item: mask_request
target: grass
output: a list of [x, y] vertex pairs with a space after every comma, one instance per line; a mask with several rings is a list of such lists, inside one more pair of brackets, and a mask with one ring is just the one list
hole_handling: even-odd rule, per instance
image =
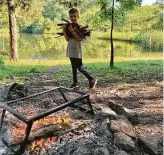
[[[108, 61], [101, 61], [97, 62], [98, 60], [94, 61], [96, 62], [92, 61], [93, 62], [85, 61], [84, 65], [91, 74], [97, 78], [98, 78], [100, 84], [106, 83], [122, 83], [127, 82], [125, 83], [134, 82], [141, 82], [157, 80], [162, 80], [163, 74], [163, 61], [161, 60], [151, 60], [123, 61], [119, 62], [119, 61], [115, 62], [115, 67], [112, 69], [109, 68], [109, 64]], [[35, 65], [19, 64], [19, 65], [15, 63], [13, 64], [7, 64], [1, 67], [0, 76], [0, 83], [14, 82], [22, 82], [25, 80], [29, 73], [40, 73], [48, 70], [50, 66], [50, 65], [39, 64]], [[70, 62], [69, 61], [65, 61], [65, 63], [61, 64], [61, 60], [57, 63], [53, 65], [56, 66], [60, 69], [58, 71], [54, 73], [54, 77], [53, 78], [54, 82], [58, 83], [59, 84], [65, 84], [63, 85], [69, 84], [72, 82], [72, 78]], [[78, 74], [80, 81], [86, 81], [86, 79], [82, 74]]]
[[[90, 73], [98, 79], [100, 86], [101, 84], [118, 83], [145, 82], [157, 80], [161, 80], [163, 76], [163, 69], [162, 71], [163, 66], [161, 65], [163, 65], [162, 61], [139, 61], [129, 62], [125, 61], [127, 62], [119, 62], [115, 63], [115, 67], [112, 69], [109, 68], [109, 64], [104, 62], [94, 63], [85, 63], [84, 65]], [[70, 65], [63, 65], [58, 72], [54, 74], [54, 78], [53, 79], [56, 83], [66, 85], [70, 84], [72, 81], [72, 77]], [[86, 81], [85, 77], [80, 74], [78, 74], [80, 80], [83, 84], [85, 80]]]
[[25, 66], [25, 65], [23, 66], [19, 65], [21, 66], [16, 66], [7, 65], [3, 66], [0, 66], [0, 83], [8, 83], [16, 81], [14, 82], [20, 82], [24, 81], [24, 80], [28, 75], [30, 73], [37, 73], [45, 71], [48, 67], [44, 66], [28, 66], [30, 65]]

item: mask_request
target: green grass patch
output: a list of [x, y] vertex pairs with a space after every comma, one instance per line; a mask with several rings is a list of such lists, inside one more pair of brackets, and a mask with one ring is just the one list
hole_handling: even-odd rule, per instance
[[[140, 60], [138, 61], [131, 61], [115, 62], [114, 68], [111, 69], [108, 62], [84, 62], [84, 66], [87, 70], [91, 74], [98, 79], [100, 86], [101, 84], [120, 83], [129, 83], [148, 82], [155, 81], [155, 80], [159, 81], [163, 80], [163, 61], [161, 60], [150, 60], [146, 61], [144, 60]], [[12, 80], [17, 82], [21, 81], [21, 82], [25, 80], [28, 75], [28, 74], [32, 74], [35, 73], [34, 76], [38, 73], [44, 72], [48, 70], [50, 66], [45, 66], [41, 65], [33, 66], [29, 65], [17, 66], [5, 65], [1, 67], [0, 74], [0, 82], [3, 83], [7, 82], [8, 80]], [[68, 64], [62, 64], [64, 65], [58, 64], [56, 65], [58, 69], [54, 74], [53, 78], [51, 79], [58, 85], [70, 85], [72, 82], [72, 71], [70, 63], [66, 63]], [[80, 73], [78, 73], [78, 78], [80, 82], [80, 83], [87, 84], [87, 79]]]
[[49, 67], [43, 66], [29, 66], [31, 65], [25, 66], [16, 66], [4, 65], [2, 66], [1, 64], [0, 69], [0, 81], [4, 83], [5, 81], [9, 80], [18, 81], [22, 81], [27, 77], [29, 73], [39, 73], [44, 71]]
[[[116, 61], [115, 66], [113, 69], [109, 68], [109, 64], [107, 63], [88, 63], [84, 64], [85, 68], [95, 77], [98, 79], [100, 85], [104, 83], [104, 84], [113, 83], [131, 83], [144, 82], [148, 82], [156, 80], [162, 80], [163, 74], [163, 64], [161, 60], [157, 61], [146, 61], [122, 62], [117, 62]], [[60, 70], [56, 73], [54, 75], [54, 79], [57, 83], [65, 85], [72, 83], [72, 79], [71, 66], [69, 65], [63, 65], [65, 66], [61, 66]], [[79, 81], [83, 83], [86, 80], [84, 76], [80, 73], [78, 75]]]

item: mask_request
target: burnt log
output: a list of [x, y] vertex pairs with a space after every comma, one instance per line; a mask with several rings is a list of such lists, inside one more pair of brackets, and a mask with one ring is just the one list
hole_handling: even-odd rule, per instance
[[7, 97], [8, 100], [12, 100], [27, 96], [28, 89], [22, 84], [17, 83], [13, 83], [10, 87], [8, 92]]
[[[40, 127], [40, 128], [36, 130], [37, 129], [32, 130], [28, 139], [29, 144], [30, 142], [44, 138], [53, 137], [57, 137], [61, 135], [65, 134], [69, 132], [77, 130], [81, 130], [88, 126], [91, 122], [87, 120], [85, 120], [81, 122], [80, 121], [72, 124], [73, 123], [68, 124], [66, 123], [62, 123], [52, 124], [44, 127]], [[20, 136], [18, 138], [18, 136], [14, 138], [12, 138], [8, 141], [7, 141], [9, 145], [9, 146], [18, 145], [22, 143], [24, 139], [24, 135], [22, 135]]]

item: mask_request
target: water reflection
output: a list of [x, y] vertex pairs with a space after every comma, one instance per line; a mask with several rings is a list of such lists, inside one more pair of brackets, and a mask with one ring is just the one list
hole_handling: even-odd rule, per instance
[[[23, 34], [19, 34], [18, 39], [18, 47], [19, 59], [32, 59], [30, 60], [39, 59], [41, 60], [46, 59], [65, 59], [66, 51], [66, 46], [67, 42], [65, 41], [63, 37], [59, 38], [55, 38], [55, 35], [49, 34], [43, 35]], [[110, 41], [97, 38], [96, 36], [92, 36], [92, 37], [83, 42], [83, 57], [86, 58], [108, 58], [110, 54]], [[124, 57], [128, 58], [135, 57], [135, 58], [140, 57], [150, 56], [155, 57], [163, 54], [161, 52], [145, 51], [144, 52], [143, 45], [140, 45], [132, 43], [116, 41], [114, 43], [115, 53], [115, 57]], [[0, 51], [4, 51], [8, 53], [9, 53], [9, 38], [7, 37], [0, 37]]]

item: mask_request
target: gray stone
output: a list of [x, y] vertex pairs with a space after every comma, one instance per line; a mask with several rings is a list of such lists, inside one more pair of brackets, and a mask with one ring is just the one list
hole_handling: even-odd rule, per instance
[[109, 107], [119, 115], [123, 115], [127, 117], [128, 117], [128, 113], [124, 110], [125, 109], [113, 101], [110, 100], [108, 103]]
[[7, 148], [0, 139], [0, 155], [5, 155], [3, 154], [7, 153]]
[[125, 151], [121, 150], [116, 150], [115, 152], [114, 150], [114, 155], [128, 155]]
[[158, 140], [157, 146], [159, 155], [163, 155], [163, 139], [159, 139], [161, 140]]
[[115, 114], [122, 115], [128, 118], [131, 123], [135, 125], [136, 124], [138, 124], [139, 120], [138, 119], [138, 115], [136, 113], [129, 109], [125, 108], [118, 104], [113, 101], [110, 100], [108, 103], [109, 107], [114, 111], [117, 113]]
[[153, 155], [158, 155], [158, 150], [157, 143], [158, 145], [158, 140], [154, 138], [143, 136], [145, 135], [138, 135], [138, 138], [140, 146], [142, 146], [145, 152]]
[[130, 137], [125, 134], [121, 132], [117, 132], [119, 133], [114, 133], [114, 144], [123, 149], [124, 150], [128, 151], [133, 150], [134, 150], [135, 146], [135, 144], [131, 137]]
[[117, 116], [117, 115], [111, 108], [105, 107], [103, 107], [101, 108], [102, 112], [103, 113], [109, 116], [112, 116], [116, 118]]

